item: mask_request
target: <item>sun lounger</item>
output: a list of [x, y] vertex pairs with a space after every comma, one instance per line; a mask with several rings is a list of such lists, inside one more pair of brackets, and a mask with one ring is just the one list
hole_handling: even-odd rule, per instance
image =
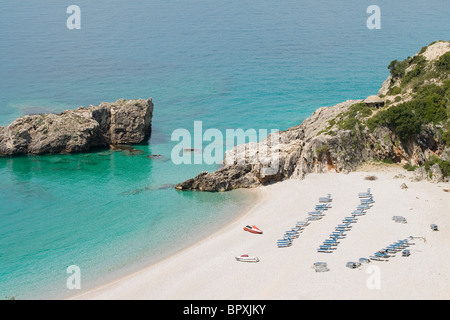
[[357, 195], [361, 197], [361, 196], [365, 196], [369, 195], [370, 197], [371, 193], [371, 189], [369, 187], [366, 192], [360, 193]]
[[397, 246], [402, 249], [408, 247], [409, 245], [408, 241], [406, 240], [400, 240], [392, 244]]
[[340, 242], [336, 239], [326, 239], [325, 238], [324, 243], [337, 244]]
[[328, 202], [327, 204], [320, 204], [315, 206], [315, 208], [316, 210], [321, 209], [326, 210], [332, 207], [331, 206]]
[[298, 238], [298, 233], [293, 231], [286, 231], [284, 235], [286, 237], [292, 239], [290, 240], [297, 238]]
[[329, 271], [328, 266], [327, 268], [327, 263], [325, 262], [315, 262], [317, 263], [313, 263], [315, 264], [313, 265], [316, 272], [325, 272]]
[[336, 240], [345, 239], [346, 237], [347, 236], [337, 235], [331, 235], [330, 234], [329, 239]]
[[335, 248], [334, 248], [328, 245], [320, 245], [318, 249], [319, 250], [325, 250], [329, 251], [337, 249]]
[[395, 222], [400, 223], [407, 223], [407, 222], [406, 218], [405, 218], [401, 216], [393, 216], [393, 218], [392, 218]]
[[384, 259], [388, 259], [390, 256], [385, 253], [376, 252], [375, 254], [374, 252], [374, 256]]
[[353, 269], [355, 269], [361, 266], [361, 263], [357, 262], [347, 262], [346, 267]]
[[314, 267], [327, 267], [327, 263], [325, 262], [315, 262], [314, 265]]
[[301, 226], [305, 227], [310, 224], [306, 221], [298, 221], [296, 225], [297, 226]]
[[401, 250], [398, 246], [392, 245], [388, 246], [386, 249], [388, 250], [386, 251], [390, 251], [387, 253], [391, 252], [394, 252], [395, 253]]
[[287, 240], [278, 240], [277, 242], [277, 246], [280, 247], [288, 247], [292, 245], [292, 242]]
[[359, 262], [362, 263], [370, 263], [370, 259], [364, 258], [359, 258]]
[[370, 259], [371, 260], [385, 262], [389, 260], [386, 259], [381, 257], [375, 256], [371, 256], [369, 257]]
[[293, 244], [289, 241], [277, 241], [278, 248], [279, 247], [283, 247], [290, 246]]
[[328, 194], [327, 197], [320, 197], [319, 200], [320, 203], [327, 203], [332, 202], [331, 194]]

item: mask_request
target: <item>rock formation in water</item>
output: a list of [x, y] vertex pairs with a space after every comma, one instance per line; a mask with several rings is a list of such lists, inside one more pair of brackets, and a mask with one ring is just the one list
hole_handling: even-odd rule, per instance
[[127, 100], [121, 99], [113, 103], [102, 103], [98, 106], [82, 107], [75, 110], [70, 110], [57, 114], [28, 115], [18, 118], [6, 127], [0, 127], [0, 156], [11, 156], [25, 154], [43, 154], [83, 152], [100, 147], [107, 147], [111, 145], [130, 144], [137, 144], [149, 138], [151, 131], [151, 125], [153, 110], [152, 98], [147, 99]]
[[[347, 101], [334, 106], [320, 108], [301, 124], [279, 133], [278, 137], [270, 136], [261, 142], [240, 145], [226, 152], [223, 167], [214, 172], [202, 172], [196, 177], [175, 185], [178, 190], [224, 191], [233, 189], [254, 187], [291, 178], [303, 178], [307, 173], [346, 172], [353, 171], [361, 164], [369, 160], [375, 160], [399, 163], [412, 168], [422, 166], [418, 173], [425, 170], [427, 176], [441, 176], [436, 180], [441, 181], [450, 173], [450, 137], [449, 132], [450, 123], [450, 41], [438, 41], [424, 48], [417, 54], [402, 61], [394, 61], [389, 65], [390, 75], [377, 94], [385, 102], [376, 105], [365, 103], [364, 99]], [[267, 147], [273, 148], [276, 143], [276, 148], [267, 153]]]

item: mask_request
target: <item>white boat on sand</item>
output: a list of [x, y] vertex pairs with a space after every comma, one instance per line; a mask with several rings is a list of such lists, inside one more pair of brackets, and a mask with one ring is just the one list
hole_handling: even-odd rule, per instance
[[235, 257], [235, 258], [237, 261], [246, 262], [259, 262], [259, 258], [255, 256], [250, 256], [246, 254], [243, 254], [243, 255]]

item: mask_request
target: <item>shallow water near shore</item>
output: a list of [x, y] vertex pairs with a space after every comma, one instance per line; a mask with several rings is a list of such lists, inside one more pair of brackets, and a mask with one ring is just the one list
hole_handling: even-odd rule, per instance
[[82, 273], [82, 289], [88, 288], [102, 280], [111, 279], [113, 274], [120, 274], [122, 269], [131, 270], [138, 265], [153, 262], [200, 239], [234, 216], [225, 212], [237, 212], [251, 201], [252, 197], [241, 192], [208, 194], [196, 192], [178, 192], [169, 184], [165, 185], [160, 182], [161, 177], [152, 173], [154, 163], [144, 155], [130, 156], [121, 152], [100, 152], [76, 155], [31, 156], [12, 159], [3, 159], [2, 178], [0, 201], [3, 205], [1, 213], [0, 240], [2, 249], [1, 270], [2, 295], [18, 298], [41, 298], [72, 294], [66, 287], [67, 267], [74, 265], [79, 266]]
[[402, 60], [436, 39], [448, 40], [450, 27], [446, 0], [408, 1], [408, 9], [403, 2], [378, 1], [383, 14], [381, 30], [368, 30], [366, 24], [368, 3], [357, 1], [336, 2], [272, 1], [229, 1], [225, 3], [206, 1], [94, 1], [78, 1], [82, 14], [82, 30], [67, 30], [65, 9], [71, 4], [54, 0], [34, 4], [0, 3], [0, 126], [5, 126], [17, 117], [32, 113], [55, 112], [117, 100], [152, 97], [155, 107], [150, 142], [135, 147], [138, 152], [99, 150], [87, 154], [36, 156], [0, 159], [0, 299], [7, 297], [36, 299], [69, 295], [66, 285], [68, 265], [78, 265], [82, 273], [82, 288], [89, 287], [139, 265], [153, 262], [199, 239], [235, 217], [252, 202], [251, 193], [238, 191], [227, 193], [178, 192], [172, 186], [201, 172], [217, 170], [217, 165], [176, 165], [170, 160], [172, 148], [178, 141], [171, 141], [171, 134], [177, 127], [193, 131], [194, 121], [203, 121], [203, 129], [285, 129], [298, 124], [319, 107], [330, 106], [345, 100], [363, 98], [376, 93], [388, 74], [387, 66], [392, 59]]

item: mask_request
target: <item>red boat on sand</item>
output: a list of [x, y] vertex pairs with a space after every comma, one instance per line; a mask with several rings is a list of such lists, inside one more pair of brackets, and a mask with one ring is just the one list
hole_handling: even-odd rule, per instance
[[253, 225], [254, 226], [246, 225], [244, 228], [244, 230], [249, 232], [257, 234], [261, 234], [263, 233], [260, 229]]

